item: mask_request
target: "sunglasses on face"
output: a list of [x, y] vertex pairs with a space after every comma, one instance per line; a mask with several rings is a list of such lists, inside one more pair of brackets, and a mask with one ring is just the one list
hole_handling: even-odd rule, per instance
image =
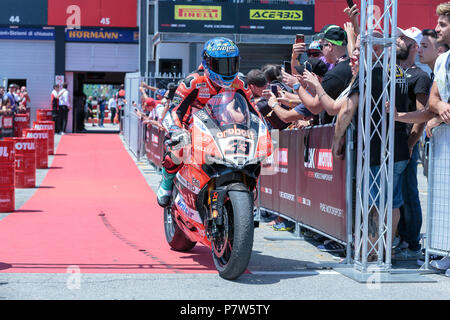
[[311, 53], [307, 53], [307, 56], [310, 57], [320, 57], [321, 55], [321, 53], [319, 52], [315, 52]]

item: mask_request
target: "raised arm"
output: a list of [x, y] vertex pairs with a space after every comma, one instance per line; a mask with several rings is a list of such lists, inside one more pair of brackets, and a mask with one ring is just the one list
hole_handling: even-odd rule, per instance
[[430, 92], [429, 103], [431, 111], [432, 111], [440, 116], [443, 122], [447, 123], [445, 124], [450, 124], [450, 104], [443, 101], [442, 101], [438, 90], [437, 83], [438, 82], [433, 82], [433, 84]]

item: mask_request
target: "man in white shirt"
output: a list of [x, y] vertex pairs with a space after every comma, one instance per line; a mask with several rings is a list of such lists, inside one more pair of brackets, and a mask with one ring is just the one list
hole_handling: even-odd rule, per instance
[[116, 100], [114, 97], [111, 97], [108, 102], [108, 108], [110, 112], [110, 118], [111, 124], [114, 124], [114, 119], [117, 111], [117, 107]]
[[69, 93], [67, 89], [67, 83], [64, 83], [61, 90], [58, 94], [59, 104], [59, 127], [60, 131], [56, 133], [60, 133], [62, 135], [65, 133], [67, 124], [68, 114], [70, 108]]
[[[432, 111], [439, 115], [429, 121], [427, 125], [430, 126], [436, 126], [443, 122], [450, 125], [450, 50], [445, 53], [440, 55], [436, 61], [434, 71], [435, 76], [432, 88], [430, 93], [429, 104]], [[436, 12], [438, 16], [438, 22], [435, 30], [438, 36], [437, 41], [440, 43], [445, 43], [450, 46], [450, 2], [445, 2], [438, 5]], [[450, 257], [445, 257], [441, 260], [432, 261], [431, 265], [436, 268], [446, 270], [446, 275], [450, 277]], [[431, 121], [433, 124], [429, 125]]]
[[[440, 55], [435, 64], [434, 74], [435, 76], [432, 88], [431, 90], [429, 103], [431, 110], [438, 114], [443, 123], [450, 123], [450, 50], [445, 53]], [[438, 22], [436, 27], [437, 39], [438, 43], [445, 43], [450, 46], [450, 2], [440, 4], [437, 8]]]

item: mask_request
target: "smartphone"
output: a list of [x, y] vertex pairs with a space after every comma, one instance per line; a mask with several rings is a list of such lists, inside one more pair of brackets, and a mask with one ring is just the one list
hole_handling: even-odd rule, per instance
[[291, 74], [291, 62], [289, 61], [284, 61], [283, 67], [284, 65], [284, 71], [289, 74]]
[[312, 66], [310, 62], [306, 61], [305, 60], [304, 65], [305, 69], [309, 71], [310, 72], [312, 72]]
[[355, 5], [354, 4], [352, 0], [346, 0], [349, 8], [351, 8]]
[[296, 34], [296, 38], [295, 43], [303, 43], [305, 42], [304, 38], [304, 34]]
[[278, 86], [273, 84], [271, 86], [271, 91], [275, 94], [273, 95], [278, 96]]

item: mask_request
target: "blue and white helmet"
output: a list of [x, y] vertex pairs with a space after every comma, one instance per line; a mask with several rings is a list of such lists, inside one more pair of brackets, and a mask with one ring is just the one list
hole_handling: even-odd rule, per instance
[[202, 55], [202, 63], [209, 74], [209, 79], [217, 85], [221, 87], [230, 87], [237, 75], [239, 70], [239, 50], [235, 43], [229, 39], [222, 37], [218, 37], [209, 40], [205, 43]]

